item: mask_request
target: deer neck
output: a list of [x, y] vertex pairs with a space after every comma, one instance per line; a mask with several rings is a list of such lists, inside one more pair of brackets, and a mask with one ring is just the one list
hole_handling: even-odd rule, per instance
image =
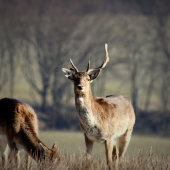
[[[28, 139], [25, 143], [24, 141], [24, 147], [26, 150], [34, 159], [41, 158], [41, 156], [44, 157], [44, 156], [51, 157], [52, 153], [52, 150], [47, 147], [35, 134], [35, 136], [29, 135], [28, 134]], [[41, 155], [44, 153], [42, 152], [45, 152], [45, 155]], [[39, 145], [41, 144], [43, 147], [43, 148]], [[37, 153], [37, 154], [34, 153], [38, 152]], [[44, 151], [43, 150], [44, 147]]]
[[76, 108], [78, 115], [79, 118], [81, 123], [83, 124], [90, 125], [90, 126], [95, 123], [95, 116], [93, 112], [94, 101], [93, 96], [91, 90], [91, 88], [88, 92], [88, 93], [82, 95], [75, 93], [75, 102]]

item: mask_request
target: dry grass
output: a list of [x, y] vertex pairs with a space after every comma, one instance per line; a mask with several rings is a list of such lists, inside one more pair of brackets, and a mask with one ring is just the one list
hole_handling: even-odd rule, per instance
[[[30, 164], [30, 169], [33, 170], [43, 169], [44, 170], [54, 170], [52, 169], [59, 170], [104, 170], [108, 169], [106, 162], [104, 147], [102, 144], [95, 143], [93, 151], [92, 159], [86, 161], [85, 152], [85, 148], [84, 137], [81, 132], [73, 132], [51, 131], [44, 132], [40, 132], [40, 138], [47, 146], [51, 148], [52, 144], [56, 141], [58, 142], [60, 148], [59, 150], [61, 161], [54, 164], [45, 163], [47, 164], [37, 164], [32, 158]], [[170, 153], [170, 138], [165, 138], [150, 136], [132, 136], [132, 138], [126, 154], [124, 160], [120, 160], [119, 165], [119, 170], [170, 170], [170, 155], [167, 153]], [[21, 155], [21, 166], [19, 170], [26, 169], [26, 166], [23, 153]], [[12, 170], [16, 170], [14, 161], [7, 165], [5, 169]], [[2, 161], [0, 157], [0, 169], [2, 169]], [[152, 151], [150, 149], [152, 145]]]
[[[30, 169], [33, 170], [37, 170], [41, 169], [46, 170], [54, 170], [52, 169], [59, 170], [104, 170], [108, 169], [105, 159], [104, 160], [102, 156], [92, 156], [92, 159], [86, 161], [86, 156], [85, 158], [84, 153], [80, 154], [76, 154], [68, 155], [67, 153], [62, 153], [64, 154], [61, 154], [61, 161], [54, 164], [46, 163], [48, 164], [38, 164], [33, 160], [31, 159], [30, 165]], [[157, 170], [169, 170], [170, 168], [170, 156], [168, 155], [158, 155], [150, 153], [149, 154], [150, 150], [146, 151], [142, 150], [138, 150], [133, 152], [131, 156], [127, 155], [124, 159], [125, 160], [120, 160], [119, 165], [119, 170], [152, 170], [150, 169]], [[12, 163], [8, 164], [5, 169], [12, 170], [10, 169], [16, 170], [15, 165], [13, 161]], [[21, 165], [20, 170], [26, 169], [25, 161], [24, 160], [22, 156], [21, 159]], [[2, 162], [0, 162], [0, 167], [2, 167]]]

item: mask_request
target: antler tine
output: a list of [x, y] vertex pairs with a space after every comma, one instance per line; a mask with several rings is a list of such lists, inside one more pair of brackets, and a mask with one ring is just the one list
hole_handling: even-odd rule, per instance
[[90, 67], [90, 60], [89, 60], [87, 68], [87, 71], [85, 72], [88, 72]]
[[105, 59], [100, 67], [94, 69], [90, 69], [89, 71], [89, 68], [87, 72], [89, 72], [94, 70], [103, 69], [106, 65], [108, 61], [109, 63], [108, 49], [107, 51], [108, 44], [105, 44], [105, 50], [106, 54]]
[[108, 49], [107, 51], [108, 45], [109, 44], [105, 44], [105, 50], [106, 54], [105, 59], [100, 67], [97, 68], [101, 69], [104, 68], [106, 65], [108, 61], [109, 63]]
[[[70, 60], [71, 64], [74, 69], [75, 72], [80, 72], [78, 70], [74, 65], [70, 57]], [[70, 69], [70, 70], [74, 71], [71, 69]]]

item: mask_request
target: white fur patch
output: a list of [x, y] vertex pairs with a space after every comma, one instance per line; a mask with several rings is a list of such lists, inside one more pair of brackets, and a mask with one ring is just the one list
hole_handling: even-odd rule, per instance
[[76, 102], [79, 104], [85, 103], [84, 102], [83, 96], [82, 98], [81, 96], [77, 98]]
[[79, 119], [82, 125], [84, 130], [83, 130], [86, 134], [88, 138], [94, 141], [99, 143], [103, 143], [105, 141], [102, 139], [100, 139], [100, 129], [97, 128], [101, 126], [98, 125], [97, 117], [94, 116], [91, 109], [91, 104], [89, 100], [89, 103], [87, 103], [85, 102], [83, 97], [78, 97], [76, 100], [76, 106], [78, 114]]
[[90, 108], [86, 106], [84, 102], [84, 98], [82, 97], [80, 97], [76, 99], [78, 107], [77, 109], [77, 113], [78, 112], [81, 123], [84, 124], [84, 121], [90, 125], [90, 126], [94, 126], [97, 122], [97, 121], [93, 115], [93, 113], [92, 113]]
[[112, 138], [115, 139], [123, 135], [126, 131], [122, 132], [118, 132], [113, 135]]

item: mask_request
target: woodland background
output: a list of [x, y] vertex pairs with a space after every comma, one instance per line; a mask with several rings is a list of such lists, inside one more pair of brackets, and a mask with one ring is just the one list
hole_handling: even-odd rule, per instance
[[88, 62], [90, 59], [92, 68], [99, 66], [105, 57], [104, 44], [108, 42], [108, 49], [110, 60], [98, 78], [91, 84], [92, 90], [94, 96], [105, 96], [111, 94], [120, 94], [130, 97], [134, 106], [137, 119], [133, 132], [140, 134], [155, 134], [166, 135], [170, 134], [170, 28], [170, 1], [166, 0], [90, 0], [83, 1], [75, 0], [0, 0], [0, 98], [7, 97], [15, 98], [31, 105], [35, 110], [38, 115], [40, 123], [41, 130], [52, 129], [79, 130], [79, 125], [74, 103], [74, 92], [72, 83], [63, 75], [62, 68], [71, 68], [69, 60], [71, 57], [76, 67], [81, 71], [85, 71]]

